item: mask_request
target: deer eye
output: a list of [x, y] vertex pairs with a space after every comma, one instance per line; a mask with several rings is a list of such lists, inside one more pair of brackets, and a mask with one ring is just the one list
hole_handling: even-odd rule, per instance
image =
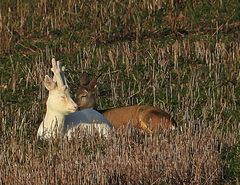
[[88, 93], [86, 92], [82, 92], [84, 93], [80, 93], [79, 96], [82, 97], [87, 97]]
[[87, 94], [82, 94], [80, 97], [82, 98], [87, 97]]

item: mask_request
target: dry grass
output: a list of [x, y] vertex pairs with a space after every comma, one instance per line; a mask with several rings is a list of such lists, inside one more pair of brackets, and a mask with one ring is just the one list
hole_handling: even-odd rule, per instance
[[15, 0], [11, 2], [7, 1], [2, 4], [0, 12], [0, 42], [5, 44], [0, 46], [0, 53], [6, 53], [20, 51], [35, 53], [40, 51], [46, 43], [57, 44], [60, 51], [70, 52], [74, 48], [80, 48], [84, 45], [89, 44], [103, 45], [123, 41], [133, 41], [140, 42], [144, 39], [155, 39], [164, 41], [166, 37], [175, 36], [180, 38], [189, 35], [202, 35], [206, 34], [214, 38], [218, 38], [220, 33], [228, 34], [231, 33], [233, 38], [239, 37], [237, 31], [239, 28], [239, 14], [240, 6], [239, 2], [232, 0], [228, 2], [218, 1], [187, 1], [183, 0], [179, 1], [161, 1], [163, 0], [153, 1], [145, 0], [141, 2], [131, 0], [127, 1], [65, 1], [67, 0], [59, 1], [55, 0], [50, 2], [45, 0], [41, 0], [37, 2], [29, 2], [26, 0]]
[[[84, 55], [77, 55], [75, 59], [71, 61], [68, 59], [64, 61], [68, 68], [67, 75], [73, 90], [77, 86], [79, 78], [79, 72], [83, 69], [91, 71], [92, 66], [102, 66], [107, 65], [106, 71], [99, 87], [99, 92], [106, 91], [104, 96], [98, 100], [100, 105], [105, 108], [136, 103], [144, 103], [155, 104], [173, 113], [180, 126], [179, 130], [169, 133], [162, 133], [153, 137], [143, 136], [139, 133], [114, 133], [109, 141], [98, 139], [92, 137], [86, 138], [81, 137], [71, 142], [63, 141], [53, 141], [49, 143], [41, 143], [35, 139], [37, 129], [42, 119], [45, 109], [46, 91], [41, 84], [44, 75], [50, 73], [50, 55], [47, 59], [39, 57], [34, 58], [31, 63], [24, 64], [22, 68], [26, 77], [21, 82], [17, 84], [15, 93], [10, 89], [3, 90], [4, 102], [1, 106], [2, 121], [0, 141], [1, 149], [1, 182], [6, 183], [10, 182], [23, 184], [27, 182], [37, 184], [72, 183], [91, 184], [216, 184], [222, 180], [226, 162], [221, 157], [226, 148], [237, 145], [239, 135], [239, 121], [236, 98], [238, 90], [238, 82], [239, 74], [234, 61], [239, 61], [238, 45], [226, 46], [222, 43], [217, 43], [213, 49], [204, 42], [196, 42], [191, 45], [187, 42], [177, 43], [162, 47], [152, 44], [147, 52], [136, 51], [134, 46], [130, 46], [126, 43], [111, 49], [114, 59], [109, 58], [109, 50], [85, 48]], [[11, 102], [7, 93], [14, 94], [19, 93], [16, 102]], [[129, 62], [129, 66], [125, 62], [130, 53], [135, 54]], [[30, 99], [25, 104], [26, 99]]]
[[[234, 1], [224, 9], [224, 1], [207, 3], [203, 1], [182, 1], [167, 3], [163, 1], [145, 1], [138, 3], [131, 1], [90, 1], [62, 1], [52, 1], [52, 3], [43, 0], [36, 2], [17, 0], [15, 5], [7, 1], [0, 9], [0, 49], [0, 99], [0, 184], [167, 184], [217, 184], [240, 178], [239, 161], [239, 95], [240, 91], [239, 78], [240, 44], [236, 41], [239, 36], [236, 31], [238, 16], [237, 11], [240, 6]], [[98, 90], [99, 95], [98, 104], [100, 108], [105, 108], [135, 104], [149, 104], [158, 106], [173, 114], [179, 124], [178, 130], [150, 136], [139, 133], [135, 130], [114, 132], [109, 140], [81, 135], [73, 141], [58, 140], [49, 142], [36, 141], [36, 131], [44, 116], [47, 92], [41, 84], [45, 75], [50, 73], [50, 59], [54, 55], [64, 63], [67, 69], [66, 74], [74, 94], [79, 82], [81, 71], [86, 70], [94, 75], [100, 70], [103, 74]]]
[[73, 184], [160, 184], [164, 183], [171, 184], [217, 184], [221, 178], [223, 165], [221, 161], [220, 153], [225, 144], [230, 145], [235, 142], [233, 135], [227, 134], [223, 134], [217, 127], [201, 126], [202, 128], [184, 127], [182, 132], [179, 131], [152, 136], [136, 135], [136, 131], [116, 133], [108, 140], [100, 139], [96, 137], [84, 137], [82, 134], [79, 139], [75, 139], [72, 141], [60, 140], [44, 143], [34, 140], [30, 142], [25, 140], [25, 141], [12, 137], [8, 143], [4, 143], [0, 159], [1, 169], [1, 183], [6, 184], [25, 184], [26, 182], [30, 184], [64, 184], [68, 183]]

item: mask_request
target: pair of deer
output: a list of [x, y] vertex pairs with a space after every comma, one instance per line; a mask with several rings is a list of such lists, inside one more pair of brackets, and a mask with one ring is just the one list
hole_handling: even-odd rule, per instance
[[71, 138], [77, 128], [83, 128], [90, 132], [97, 131], [100, 135], [107, 136], [112, 127], [117, 128], [123, 127], [130, 124], [134, 127], [150, 133], [162, 129], [175, 129], [176, 123], [172, 117], [167, 113], [160, 109], [152, 106], [138, 105], [130, 106], [119, 108], [114, 108], [104, 111], [99, 112], [93, 109], [96, 101], [95, 93], [97, 84], [98, 77], [90, 81], [86, 73], [83, 76], [80, 81], [80, 85], [76, 97], [76, 104], [71, 98], [66, 78], [64, 74], [64, 70], [59, 61], [56, 61], [53, 57], [52, 62], [52, 66], [51, 70], [54, 74], [53, 79], [46, 75], [44, 80], [44, 84], [49, 93], [47, 101], [47, 109], [46, 114], [38, 130], [37, 134], [39, 138], [47, 139], [54, 137], [60, 134]]

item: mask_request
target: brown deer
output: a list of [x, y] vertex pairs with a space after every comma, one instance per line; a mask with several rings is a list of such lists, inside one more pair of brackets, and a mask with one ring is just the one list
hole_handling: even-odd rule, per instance
[[[134, 127], [150, 133], [156, 131], [163, 129], [175, 129], [177, 124], [170, 114], [158, 108], [152, 106], [146, 105], [132, 105], [134, 106], [129, 106], [117, 108], [113, 108], [105, 110], [97, 110], [104, 115], [113, 126], [114, 128], [118, 128], [123, 127], [129, 124]], [[97, 81], [101, 74], [97, 76], [97, 77], [90, 81], [87, 73], [83, 73], [81, 80], [80, 78], [80, 83], [79, 88], [77, 92], [75, 100], [80, 110], [88, 108], [94, 108], [96, 101], [96, 97], [95, 92], [96, 94]]]

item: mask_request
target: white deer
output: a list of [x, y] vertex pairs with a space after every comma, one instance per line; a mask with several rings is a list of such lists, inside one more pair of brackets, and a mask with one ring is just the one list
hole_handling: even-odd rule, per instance
[[44, 84], [46, 88], [49, 92], [49, 94], [46, 105], [47, 105], [47, 110], [44, 119], [39, 127], [37, 134], [38, 137], [44, 139], [48, 139], [52, 137], [54, 138], [59, 135], [66, 136], [71, 138], [74, 132], [79, 128], [83, 128], [91, 133], [95, 131], [104, 136], [108, 136], [109, 131], [111, 128], [111, 126], [107, 119], [100, 113], [92, 109], [85, 109], [80, 111], [76, 111], [77, 109], [77, 105], [72, 99], [69, 92], [69, 88], [64, 73], [59, 61], [56, 61], [53, 57], [52, 62], [52, 66], [51, 71], [55, 74], [52, 80], [47, 74], [44, 80]]

